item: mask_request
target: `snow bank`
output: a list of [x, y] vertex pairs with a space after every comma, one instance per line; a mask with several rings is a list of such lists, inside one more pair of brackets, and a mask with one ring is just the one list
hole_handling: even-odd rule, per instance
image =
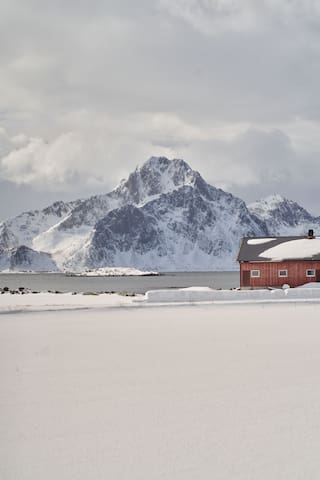
[[53, 271], [39, 272], [33, 270], [29, 271], [18, 270], [2, 269], [4, 270], [0, 270], [0, 275], [4, 274], [5, 275], [9, 274], [12, 275], [29, 274], [27, 275], [32, 274], [36, 275], [44, 273], [57, 273], [57, 271]]
[[303, 289], [316, 288], [320, 288], [320, 282], [309, 282], [305, 284], [298, 287], [295, 288]]
[[144, 271], [133, 268], [127, 267], [105, 267], [103, 268], [91, 269], [80, 272], [65, 272], [68, 274], [75, 276], [84, 276], [88, 277], [105, 276], [155, 276], [160, 274], [154, 271]]
[[290, 299], [300, 300], [309, 299], [320, 299], [320, 288], [298, 289], [276, 289], [270, 290], [266, 289], [256, 290], [215, 290], [205, 287], [192, 287], [187, 289], [155, 290], [146, 292], [145, 297], [147, 303], [166, 303], [211, 302], [223, 302], [238, 303], [249, 302], [247, 303], [264, 301], [268, 302], [279, 301], [287, 301]]
[[318, 288], [307, 288], [301, 289], [291, 288], [284, 290], [284, 292], [285, 298], [292, 299], [304, 300], [311, 299], [320, 299], [320, 289]]
[[[22, 295], [8, 293], [0, 295], [0, 313], [16, 311], [72, 310], [81, 309], [113, 307], [134, 306], [133, 297], [116, 294], [95, 294], [91, 292], [86, 292], [83, 294], [75, 294], [69, 293], [59, 294], [49, 293], [27, 294]], [[135, 299], [144, 298], [141, 296], [135, 297]]]

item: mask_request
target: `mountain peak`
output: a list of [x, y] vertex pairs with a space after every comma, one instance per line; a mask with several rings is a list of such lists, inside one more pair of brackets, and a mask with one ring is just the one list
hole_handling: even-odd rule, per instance
[[163, 156], [152, 156], [140, 166], [137, 167], [136, 170], [153, 169], [158, 170], [162, 172], [166, 171], [169, 168], [181, 169], [187, 171], [192, 171], [191, 167], [187, 163], [187, 162], [181, 159], [169, 159]]
[[174, 177], [174, 179], [177, 183], [177, 185], [182, 182], [188, 181], [196, 175], [200, 175], [196, 172], [188, 165], [188, 163], [181, 159], [169, 159], [166, 157], [160, 157], [152, 156], [144, 163], [136, 168], [135, 172], [139, 172], [143, 176], [148, 174], [154, 176], [159, 176]]
[[263, 201], [271, 205], [272, 204], [279, 204], [285, 202], [290, 202], [290, 200], [279, 194], [273, 194], [269, 195], [260, 201]]
[[144, 203], [146, 200], [161, 194], [170, 192], [186, 185], [195, 185], [196, 181], [201, 177], [199, 173], [193, 170], [184, 160], [178, 159], [169, 159], [165, 157], [151, 157], [142, 165], [137, 167], [134, 172], [130, 174], [128, 180], [122, 182], [114, 191], [118, 193], [126, 194], [127, 199], [133, 203], [138, 204]]

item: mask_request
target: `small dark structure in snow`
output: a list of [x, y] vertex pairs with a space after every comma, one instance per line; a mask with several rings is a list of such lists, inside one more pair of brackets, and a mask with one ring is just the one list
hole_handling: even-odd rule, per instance
[[314, 236], [313, 230], [309, 230], [308, 235], [304, 237], [298, 236], [282, 237], [248, 238], [243, 238], [237, 259], [240, 264], [240, 286], [249, 288], [280, 287], [287, 283], [290, 287], [299, 286], [309, 282], [320, 282], [320, 237]]

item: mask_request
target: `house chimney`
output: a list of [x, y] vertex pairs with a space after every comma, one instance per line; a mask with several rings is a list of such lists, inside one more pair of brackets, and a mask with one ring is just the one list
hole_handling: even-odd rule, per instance
[[308, 231], [308, 235], [307, 238], [310, 239], [314, 239], [314, 233], [313, 229], [309, 229]]

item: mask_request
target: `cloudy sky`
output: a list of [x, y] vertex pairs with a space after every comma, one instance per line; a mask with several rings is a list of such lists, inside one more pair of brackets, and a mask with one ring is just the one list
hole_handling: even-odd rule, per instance
[[183, 158], [209, 182], [234, 193], [249, 202], [276, 192], [293, 199], [319, 215], [320, 141], [320, 2], [315, 0], [40, 0], [1, 0], [0, 9], [0, 220], [27, 209], [44, 206], [56, 199], [71, 199], [108, 191], [132, 170], [152, 155]]

